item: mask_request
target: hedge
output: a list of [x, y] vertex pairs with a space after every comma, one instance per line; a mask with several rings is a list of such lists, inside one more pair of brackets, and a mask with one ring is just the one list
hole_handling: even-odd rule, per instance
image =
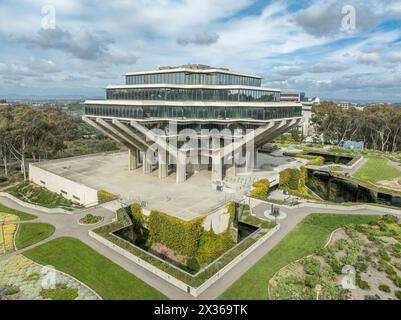
[[180, 219], [158, 211], [151, 211], [148, 221], [148, 227], [150, 239], [152, 243], [155, 242], [160, 243], [180, 254], [190, 257], [194, 257], [199, 245], [199, 243], [203, 230], [202, 222], [205, 216], [201, 216], [189, 221], [185, 221]]
[[255, 188], [250, 191], [250, 193], [251, 197], [256, 198], [262, 200], [266, 200], [267, 198], [270, 186], [270, 183], [268, 179], [260, 179], [262, 180], [255, 181], [252, 186]]
[[103, 190], [98, 190], [97, 193], [98, 202], [101, 203], [102, 203], [118, 199], [118, 196], [110, 192]]
[[308, 164], [317, 166], [324, 165], [325, 159], [325, 158], [321, 156], [317, 156], [300, 153], [296, 153], [284, 152], [283, 155], [285, 156], [302, 158], [311, 160]]

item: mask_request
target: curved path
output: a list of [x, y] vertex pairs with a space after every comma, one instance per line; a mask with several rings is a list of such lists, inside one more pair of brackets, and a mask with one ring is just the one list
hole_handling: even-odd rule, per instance
[[[35, 215], [39, 217], [31, 221], [50, 223], [56, 227], [55, 233], [50, 237], [30, 247], [1, 256], [0, 259], [6, 258], [14, 254], [21, 253], [29, 249], [61, 236], [69, 236], [77, 238], [101, 254], [155, 288], [172, 299], [196, 299], [145, 269], [137, 265], [89, 236], [88, 231], [99, 226], [110, 223], [115, 216], [113, 212], [105, 209], [101, 207], [88, 209], [74, 214], [63, 214], [45, 213], [23, 207], [4, 197], [0, 197], [0, 202], [9, 207]], [[219, 279], [210, 287], [197, 298], [200, 299], [214, 299], [221, 295], [225, 290], [266, 254], [280, 241], [302, 220], [307, 216], [312, 213], [361, 214], [384, 214], [377, 211], [368, 209], [359, 210], [344, 210], [325, 208], [311, 208], [307, 207], [299, 208], [282, 208], [287, 214], [287, 218], [280, 221], [281, 228], [267, 241], [257, 248], [254, 252]], [[105, 217], [103, 222], [95, 226], [86, 226], [78, 225], [77, 221], [88, 212]], [[264, 218], [264, 212], [270, 209], [270, 204], [266, 203], [260, 203], [251, 210], [260, 218]]]

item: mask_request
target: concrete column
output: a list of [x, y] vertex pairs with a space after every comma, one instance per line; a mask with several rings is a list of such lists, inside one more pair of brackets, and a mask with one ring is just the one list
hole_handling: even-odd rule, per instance
[[129, 148], [128, 151], [128, 170], [130, 171], [134, 170], [138, 168], [138, 149], [134, 148]]
[[220, 157], [220, 155], [215, 155], [213, 156], [212, 157], [212, 182], [218, 181], [222, 181], [223, 179], [223, 158]]
[[159, 152], [158, 157], [158, 174], [160, 179], [166, 178], [168, 175], [168, 162], [167, 164], [168, 159], [167, 152], [165, 152], [165, 154]]
[[186, 154], [182, 152], [179, 151], [177, 156], [176, 173], [176, 183], [183, 183], [186, 179]]
[[151, 173], [152, 169], [150, 161], [150, 158], [149, 160], [146, 152], [142, 152], [143, 161], [142, 159], [143, 165], [142, 163], [143, 174], [146, 174]]

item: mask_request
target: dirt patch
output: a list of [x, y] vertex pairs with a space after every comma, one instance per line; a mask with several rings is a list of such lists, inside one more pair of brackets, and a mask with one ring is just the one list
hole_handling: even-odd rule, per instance
[[378, 183], [379, 186], [382, 186], [388, 189], [391, 189], [397, 191], [401, 191], [401, 186], [399, 183], [400, 177], [399, 177], [392, 180], [388, 180], [380, 181]]
[[336, 230], [332, 235], [331, 239], [330, 240], [329, 245], [334, 245], [337, 240], [342, 239], [346, 240], [347, 242], [352, 240], [351, 239], [346, 233], [345, 230], [341, 228], [341, 229]]

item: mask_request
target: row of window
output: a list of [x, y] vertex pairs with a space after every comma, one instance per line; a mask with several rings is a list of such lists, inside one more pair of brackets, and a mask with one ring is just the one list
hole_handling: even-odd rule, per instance
[[235, 85], [254, 86], [261, 87], [261, 79], [249, 77], [216, 72], [214, 73], [201, 73], [179, 72], [172, 72], [170, 73], [162, 73], [139, 75], [126, 75], [126, 84], [158, 84], [162, 83], [173, 84], [198, 84], [221, 85]]
[[264, 120], [294, 117], [301, 117], [302, 107], [214, 107], [174, 106], [118, 106], [96, 105], [87, 105], [84, 112], [88, 115], [102, 116], [143, 119], [152, 118], [170, 118], [193, 119], [249, 119]]
[[106, 91], [107, 99], [128, 100], [156, 100], [179, 101], [187, 100], [204, 101], [280, 101], [280, 93], [272, 91], [247, 90], [233, 89], [207, 89], [201, 88], [193, 89], [171, 88], [134, 88], [122, 89], [107, 89]]

